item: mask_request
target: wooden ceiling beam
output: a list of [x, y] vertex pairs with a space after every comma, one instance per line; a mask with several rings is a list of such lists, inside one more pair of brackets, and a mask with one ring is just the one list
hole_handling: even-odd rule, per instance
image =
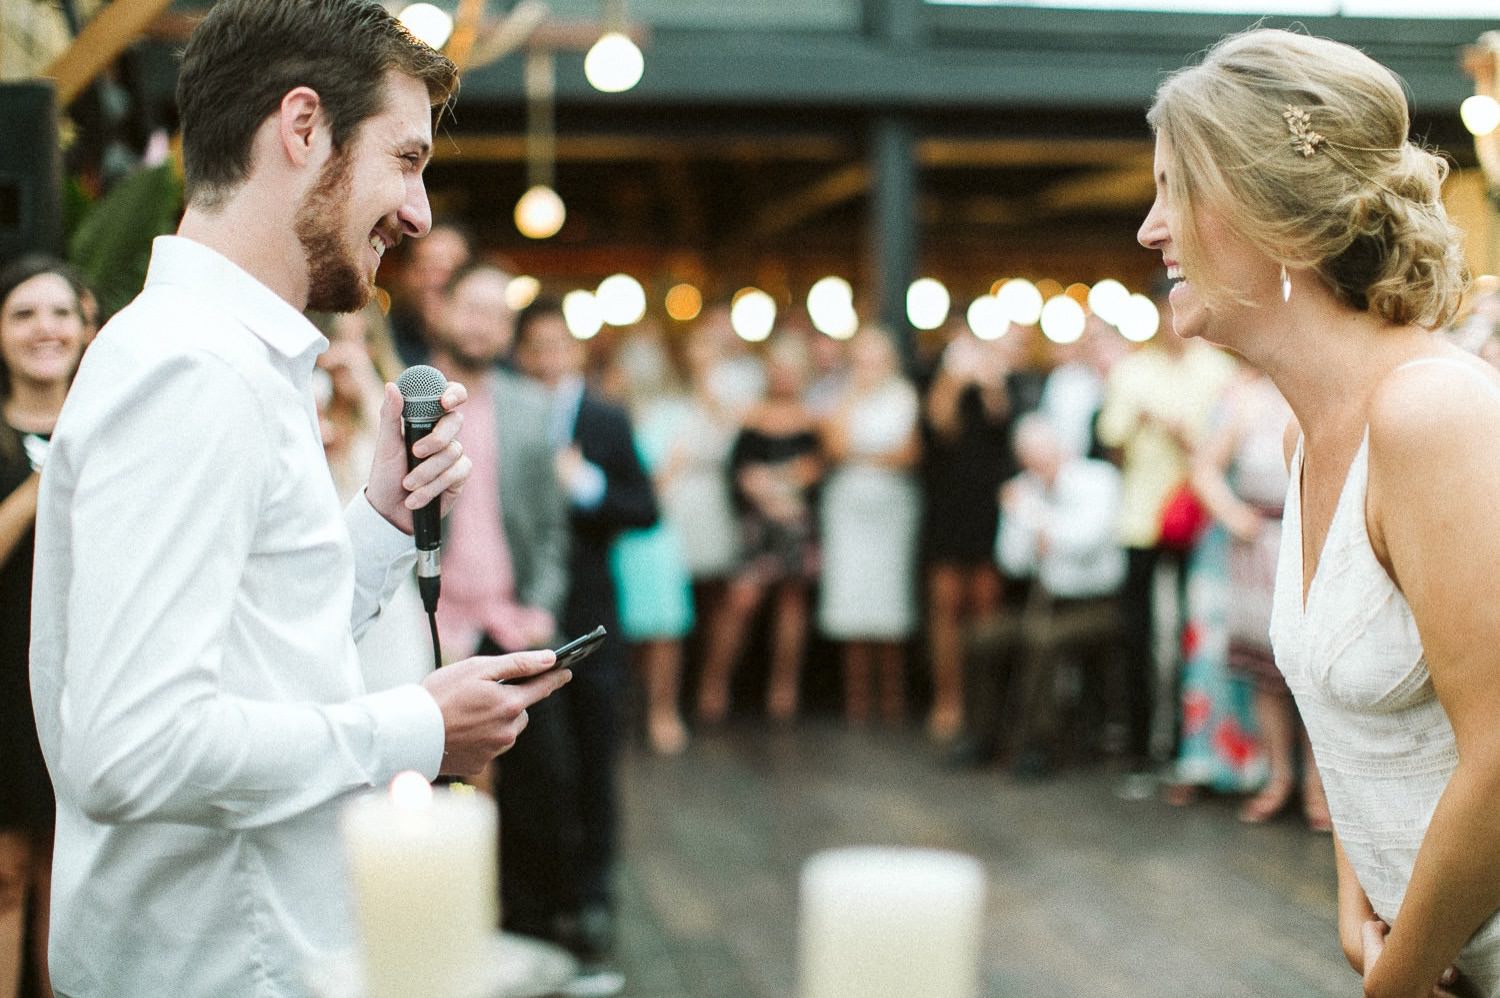
[[1061, 214], [1105, 208], [1149, 204], [1154, 196], [1153, 160], [1150, 155], [1133, 157], [1115, 167], [1092, 171], [1064, 178], [1049, 186], [1037, 199], [1039, 205], [1049, 212]]
[[69, 47], [56, 58], [42, 75], [56, 80], [58, 105], [65, 108], [77, 97], [138, 38], [170, 6], [171, 0], [113, 0], [88, 21]]
[[917, 143], [916, 156], [924, 167], [945, 168], [1026, 166], [1044, 163], [1057, 166], [1117, 165], [1123, 157], [1144, 154], [1150, 157], [1153, 144], [1148, 140], [1053, 138], [941, 138], [921, 138]]
[[[848, 143], [829, 136], [762, 136], [726, 137], [716, 136], [676, 137], [629, 135], [613, 136], [563, 136], [558, 136], [556, 159], [560, 162], [657, 161], [665, 157], [723, 161], [765, 162], [782, 160], [818, 162], [841, 160], [856, 154]], [[525, 137], [519, 134], [439, 135], [433, 154], [434, 163], [470, 163], [525, 162]]]
[[731, 237], [727, 242], [752, 244], [769, 240], [786, 233], [805, 221], [825, 211], [862, 195], [869, 190], [871, 179], [871, 168], [865, 162], [857, 162], [838, 168], [813, 184], [762, 206], [741, 232]]

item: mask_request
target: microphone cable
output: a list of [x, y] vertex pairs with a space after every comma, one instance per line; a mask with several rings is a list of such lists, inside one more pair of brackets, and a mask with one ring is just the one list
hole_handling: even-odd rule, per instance
[[443, 664], [439, 633], [434, 609], [428, 613], [433, 651], [434, 669], [442, 668]]

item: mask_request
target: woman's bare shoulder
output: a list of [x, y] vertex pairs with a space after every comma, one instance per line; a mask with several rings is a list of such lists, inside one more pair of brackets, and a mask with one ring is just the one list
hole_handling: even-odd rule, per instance
[[1486, 451], [1491, 451], [1495, 432], [1500, 431], [1500, 374], [1478, 358], [1457, 351], [1424, 357], [1396, 366], [1380, 380], [1370, 398], [1368, 419], [1371, 452], [1396, 452], [1434, 448], [1439, 451], [1447, 449], [1444, 445], [1467, 442]]

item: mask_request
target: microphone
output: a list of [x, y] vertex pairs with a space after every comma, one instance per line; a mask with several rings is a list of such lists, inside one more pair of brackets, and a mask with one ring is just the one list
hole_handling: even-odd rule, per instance
[[[395, 383], [403, 399], [402, 418], [409, 471], [419, 463], [412, 451], [413, 444], [430, 433], [443, 414], [440, 399], [447, 386], [447, 381], [440, 371], [428, 365], [417, 365], [404, 370]], [[440, 554], [441, 536], [440, 501], [434, 500], [413, 512], [414, 539], [417, 551], [417, 577], [419, 590], [425, 610], [430, 614], [435, 613], [440, 591]]]

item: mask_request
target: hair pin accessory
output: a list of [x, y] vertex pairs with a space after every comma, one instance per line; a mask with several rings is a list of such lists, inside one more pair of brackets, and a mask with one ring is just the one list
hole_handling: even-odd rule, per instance
[[1319, 144], [1325, 142], [1325, 137], [1311, 129], [1309, 113], [1299, 107], [1287, 105], [1282, 115], [1292, 136], [1292, 146], [1306, 158], [1313, 156]]

